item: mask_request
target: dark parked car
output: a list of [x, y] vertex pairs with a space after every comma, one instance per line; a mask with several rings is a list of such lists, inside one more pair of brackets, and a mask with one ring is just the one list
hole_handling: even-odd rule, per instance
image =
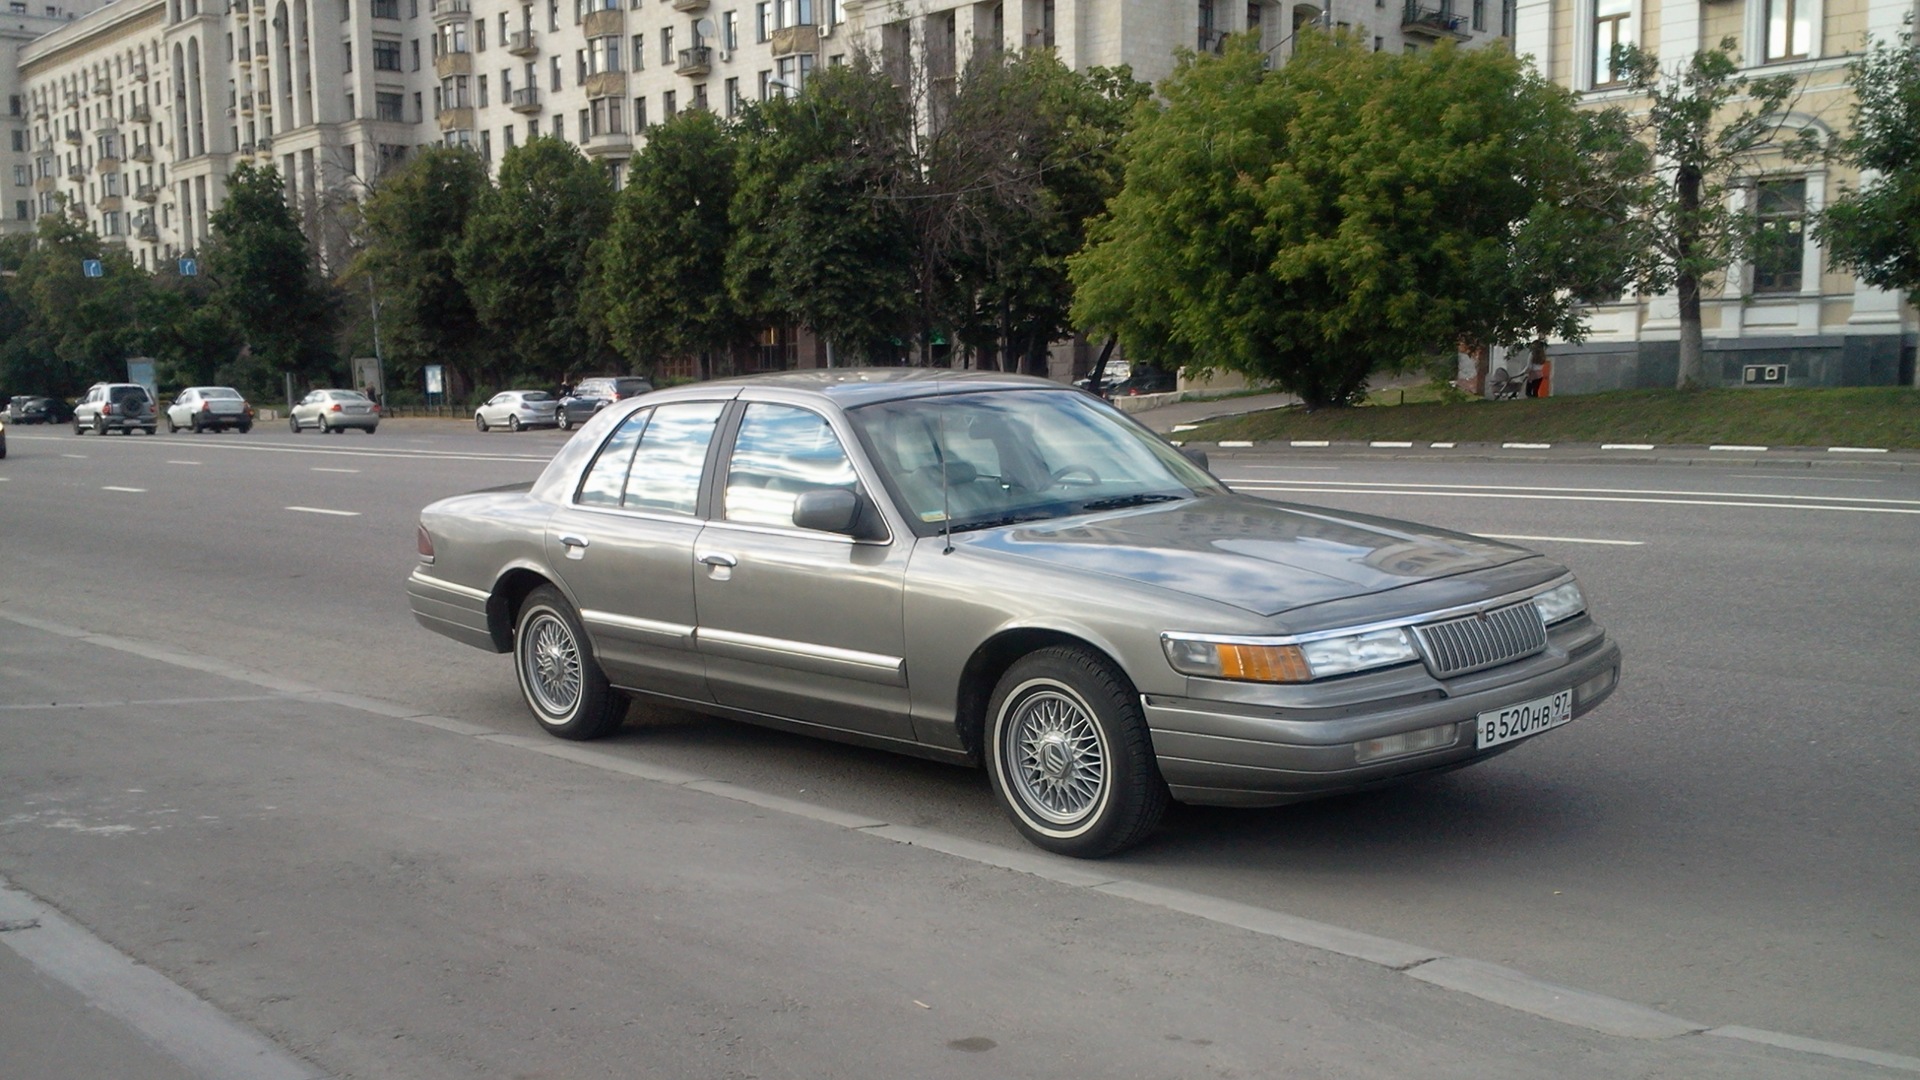
[[65, 423], [72, 418], [72, 407], [62, 398], [33, 395], [17, 395], [10, 398], [6, 411], [9, 422], [22, 424]]
[[1115, 397], [1167, 392], [1177, 389], [1177, 376], [1173, 373], [1150, 367], [1134, 368], [1128, 377], [1112, 384], [1105, 389], [1102, 396]]
[[1115, 852], [1145, 837], [1171, 800], [1214, 805], [1269, 806], [1441, 772], [1494, 756], [1586, 713], [1615, 689], [1621, 658], [1565, 567], [1521, 547], [1422, 525], [1236, 495], [1168, 444], [1096, 397], [1049, 381], [990, 373], [840, 369], [698, 384], [611, 406], [572, 439], [531, 486], [443, 499], [422, 511], [409, 603], [422, 626], [484, 650], [511, 654], [526, 704], [548, 733], [577, 740], [617, 729], [633, 694], [761, 724], [985, 768], [1015, 827], [1039, 847], [1084, 858]]
[[651, 392], [654, 388], [646, 378], [630, 377], [595, 377], [583, 380], [561, 398], [556, 416], [557, 425], [563, 429], [571, 429], [585, 422], [612, 403]]

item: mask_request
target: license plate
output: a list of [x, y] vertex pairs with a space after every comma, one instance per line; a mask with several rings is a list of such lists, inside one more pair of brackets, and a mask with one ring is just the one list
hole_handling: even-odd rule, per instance
[[1482, 749], [1534, 735], [1569, 722], [1572, 718], [1573, 690], [1567, 689], [1553, 695], [1481, 713], [1476, 718], [1476, 747]]

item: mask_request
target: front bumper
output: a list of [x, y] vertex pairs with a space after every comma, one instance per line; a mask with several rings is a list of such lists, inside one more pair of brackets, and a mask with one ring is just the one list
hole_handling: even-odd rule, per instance
[[[1457, 768], [1501, 753], [1527, 739], [1476, 749], [1473, 721], [1478, 714], [1576, 688], [1572, 714], [1577, 718], [1603, 701], [1617, 685], [1622, 660], [1618, 646], [1593, 626], [1591, 635], [1511, 665], [1366, 703], [1345, 702], [1333, 709], [1279, 708], [1268, 705], [1160, 695], [1144, 695], [1142, 702], [1161, 772], [1176, 800], [1202, 805], [1271, 806], [1374, 787], [1415, 776]], [[1356, 743], [1446, 725], [1457, 725], [1452, 744], [1396, 758], [1359, 763]]]

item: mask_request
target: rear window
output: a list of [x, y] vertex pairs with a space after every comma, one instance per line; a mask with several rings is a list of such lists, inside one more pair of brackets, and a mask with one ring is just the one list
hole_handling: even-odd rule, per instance
[[147, 401], [148, 395], [144, 388], [137, 386], [117, 386], [110, 389], [109, 398], [112, 402], [117, 404], [129, 401]]
[[553, 400], [552, 396], [548, 393], [543, 391], [537, 391], [524, 393], [522, 399], [528, 402], [543, 402]]
[[202, 398], [222, 400], [240, 399], [241, 395], [236, 391], [230, 388], [220, 387], [200, 388]]
[[633, 395], [647, 392], [652, 389], [651, 384], [643, 379], [634, 378], [630, 379], [621, 379], [617, 381], [618, 391], [623, 395]]

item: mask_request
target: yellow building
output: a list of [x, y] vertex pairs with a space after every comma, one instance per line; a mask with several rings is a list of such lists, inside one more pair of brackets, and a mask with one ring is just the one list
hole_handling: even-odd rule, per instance
[[[1804, 226], [1829, 200], [1861, 179], [1851, 171], [1795, 161], [1783, 152], [1763, 157], [1751, 189], [1738, 194], [1788, 234], [1802, 237], [1797, 249], [1768, 254], [1759, 266], [1747, 261], [1729, 266], [1705, 300], [1703, 316], [1709, 384], [1826, 386], [1913, 384], [1916, 314], [1900, 295], [1866, 285], [1833, 266]], [[1636, 44], [1658, 56], [1667, 70], [1729, 37], [1747, 74], [1757, 77], [1791, 73], [1800, 82], [1782, 138], [1804, 128], [1828, 134], [1846, 127], [1853, 98], [1847, 64], [1873, 38], [1894, 42], [1917, 7], [1908, 0], [1519, 0], [1514, 46], [1550, 80], [1579, 92], [1587, 104], [1636, 107], [1635, 97], [1614, 78], [1609, 59], [1614, 44]], [[1555, 343], [1551, 349], [1554, 394], [1674, 385], [1678, 373], [1678, 302], [1672, 294], [1597, 306], [1591, 313], [1591, 334], [1584, 344]]]

